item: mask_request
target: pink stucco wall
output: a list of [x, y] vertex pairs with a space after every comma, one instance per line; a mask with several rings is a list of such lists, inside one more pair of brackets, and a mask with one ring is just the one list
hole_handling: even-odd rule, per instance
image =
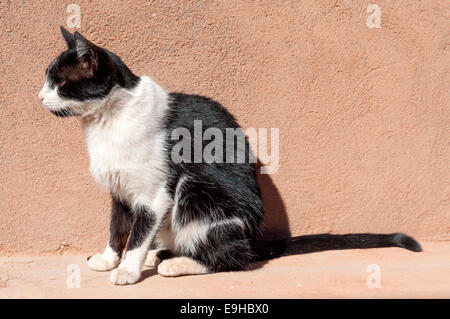
[[[260, 176], [267, 212], [266, 226], [269, 232], [289, 232], [293, 235], [317, 233], [390, 232], [406, 232], [420, 239], [450, 240], [450, 54], [449, 1], [380, 0], [300, 1], [125, 1], [120, 4], [108, 1], [0, 1], [0, 119], [0, 170], [2, 179], [0, 189], [0, 254], [51, 254], [57, 252], [98, 250], [106, 244], [110, 204], [107, 194], [95, 184], [88, 172], [88, 160], [78, 119], [57, 119], [39, 104], [37, 94], [43, 84], [45, 67], [65, 47], [59, 32], [59, 25], [66, 25], [68, 4], [75, 3], [81, 8], [81, 33], [97, 43], [120, 55], [135, 73], [149, 76], [169, 90], [206, 95], [222, 103], [234, 114], [243, 127], [280, 128], [280, 168], [276, 174]], [[368, 3], [377, 3], [381, 9], [381, 28], [370, 29], [366, 24]]]

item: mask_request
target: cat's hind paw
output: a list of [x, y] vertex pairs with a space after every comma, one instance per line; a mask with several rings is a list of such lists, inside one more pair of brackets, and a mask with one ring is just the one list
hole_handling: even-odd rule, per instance
[[157, 269], [158, 273], [163, 276], [168, 277], [173, 277], [185, 275], [205, 274], [208, 273], [208, 269], [196, 261], [188, 257], [178, 257], [164, 260], [159, 264]]
[[159, 257], [157, 256], [158, 252], [158, 250], [149, 250], [147, 254], [146, 259], [144, 263], [145, 266], [150, 267], [156, 267], [161, 261]]

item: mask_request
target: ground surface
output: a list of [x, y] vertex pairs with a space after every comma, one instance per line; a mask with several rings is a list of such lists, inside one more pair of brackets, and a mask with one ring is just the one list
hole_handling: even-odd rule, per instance
[[[0, 298], [7, 298], [179, 298], [412, 298], [425, 297], [450, 298], [450, 242], [426, 242], [421, 244], [424, 249], [420, 254], [396, 248], [338, 251], [331, 251], [280, 258], [267, 263], [255, 265], [251, 271], [173, 278], [165, 278], [157, 275], [155, 269], [149, 268], [144, 271], [144, 279], [134, 286], [113, 286], [109, 281], [109, 272], [94, 272], [88, 269], [85, 255], [72, 256], [0, 257]], [[381, 288], [367, 288], [367, 278], [372, 274], [367, 272], [368, 266], [374, 264], [379, 265]], [[67, 281], [70, 275], [66, 270], [71, 265], [79, 265], [81, 281], [80, 288], [67, 288]]]

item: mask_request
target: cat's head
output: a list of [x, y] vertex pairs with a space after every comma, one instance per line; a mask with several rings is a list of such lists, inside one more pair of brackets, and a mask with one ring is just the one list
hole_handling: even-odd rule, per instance
[[77, 32], [73, 34], [61, 27], [63, 37], [67, 45], [67, 49], [51, 62], [45, 73], [45, 84], [39, 93], [39, 97], [43, 105], [49, 109], [52, 113], [58, 116], [64, 116], [83, 115], [91, 111], [99, 105], [101, 101], [106, 98], [114, 87], [118, 86], [126, 88], [133, 88], [137, 83], [139, 78], [130, 71], [118, 56], [94, 44]]

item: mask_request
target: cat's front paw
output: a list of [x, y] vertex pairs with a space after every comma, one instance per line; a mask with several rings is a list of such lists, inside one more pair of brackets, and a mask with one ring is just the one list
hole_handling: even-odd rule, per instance
[[110, 276], [110, 280], [113, 284], [118, 285], [134, 284], [135, 283], [140, 279], [140, 273], [129, 271], [125, 269], [117, 268], [112, 271]]
[[96, 254], [88, 259], [88, 267], [93, 270], [96, 271], [108, 271], [114, 268], [118, 265], [120, 261], [118, 257], [110, 256], [106, 257], [102, 254]]

